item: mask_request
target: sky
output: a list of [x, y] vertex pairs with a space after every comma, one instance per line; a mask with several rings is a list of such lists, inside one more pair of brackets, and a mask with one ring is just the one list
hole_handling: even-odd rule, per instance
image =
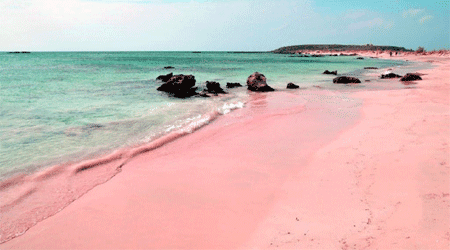
[[450, 49], [450, 0], [441, 1], [425, 0], [390, 0], [282, 0], [278, 1], [258, 0], [159, 0], [152, 1], [135, 0], [0, 0], [0, 51], [205, 51], [270, 51], [283, 46], [307, 44], [367, 44], [400, 46], [409, 49], [417, 49], [420, 45], [427, 50]]

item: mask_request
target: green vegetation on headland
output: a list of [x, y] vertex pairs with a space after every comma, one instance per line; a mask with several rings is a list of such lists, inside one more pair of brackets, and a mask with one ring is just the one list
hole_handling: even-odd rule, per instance
[[282, 54], [290, 54], [302, 51], [311, 51], [315, 50], [326, 51], [343, 51], [341, 52], [350, 51], [387, 51], [408, 52], [412, 52], [413, 50], [403, 48], [405, 47], [389, 46], [382, 46], [369, 44], [365, 45], [344, 45], [332, 44], [328, 45], [324, 44], [311, 44], [307, 45], [300, 45], [288, 46], [282, 47], [270, 52]]

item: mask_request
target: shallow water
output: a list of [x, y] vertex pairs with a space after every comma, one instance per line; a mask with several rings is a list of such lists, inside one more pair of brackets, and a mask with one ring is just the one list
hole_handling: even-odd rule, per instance
[[[193, 74], [196, 78], [198, 86], [202, 87], [205, 81], [219, 81], [224, 89], [227, 82], [239, 82], [244, 85], [248, 76], [256, 71], [264, 73], [268, 80], [268, 84], [277, 89], [284, 89], [287, 82], [293, 82], [305, 88], [316, 86], [327, 88], [340, 88], [330, 84], [332, 76], [320, 74], [326, 69], [337, 70], [341, 74], [360, 74], [359, 70], [366, 66], [372, 66], [381, 68], [403, 66], [404, 62], [373, 59], [357, 60], [353, 57], [314, 57], [304, 58], [268, 53], [252, 53], [206, 52], [199, 53], [181, 52], [39, 52], [28, 54], [0, 54], [0, 88], [1, 92], [0, 107], [0, 180], [17, 173], [24, 172], [28, 173], [44, 167], [66, 162], [74, 162], [104, 154], [122, 147], [132, 147], [147, 143], [163, 135], [187, 125], [211, 112], [228, 113], [230, 108], [241, 107], [249, 97], [245, 88], [229, 89], [230, 95], [206, 99], [202, 98], [178, 99], [169, 97], [155, 89], [161, 84], [155, 81], [156, 76], [172, 72], [176, 74]], [[175, 69], [163, 69], [170, 65]]]

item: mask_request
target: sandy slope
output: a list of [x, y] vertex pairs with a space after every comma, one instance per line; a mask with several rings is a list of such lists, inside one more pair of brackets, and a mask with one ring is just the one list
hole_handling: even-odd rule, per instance
[[359, 92], [352, 95], [364, 100], [363, 111], [364, 117], [355, 127], [344, 132], [334, 141], [319, 150], [310, 160], [305, 171], [287, 181], [283, 186], [284, 196], [277, 203], [265, 221], [261, 224], [245, 247], [269, 248], [274, 247], [304, 249], [449, 249], [450, 245], [450, 105], [450, 67], [448, 58], [436, 57], [408, 57], [403, 59], [418, 60], [433, 60], [438, 68], [425, 71], [424, 81], [420, 81], [416, 89], [367, 92]]

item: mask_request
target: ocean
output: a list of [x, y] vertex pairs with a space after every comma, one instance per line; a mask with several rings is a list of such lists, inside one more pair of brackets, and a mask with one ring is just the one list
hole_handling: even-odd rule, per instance
[[[246, 88], [226, 89], [226, 82], [238, 82], [245, 86], [247, 77], [257, 71], [262, 73], [268, 78], [268, 84], [276, 89], [283, 90], [288, 82], [293, 82], [303, 88], [319, 87], [328, 88], [335, 88], [331, 82], [332, 76], [321, 74], [325, 70], [337, 70], [339, 74], [362, 75], [364, 66], [383, 68], [403, 66], [406, 62], [367, 58], [360, 60], [350, 56], [300, 57], [272, 53], [190, 52], [35, 52], [27, 54], [0, 53], [0, 181], [18, 173], [29, 173], [54, 165], [85, 160], [101, 156], [120, 148], [138, 147], [176, 130], [205, 125], [214, 117], [206, 114], [222, 115], [245, 105], [248, 95]], [[203, 87], [206, 81], [217, 81], [229, 94], [210, 98], [194, 97], [186, 99], [178, 99], [156, 90], [161, 83], [155, 80], [157, 76], [172, 73], [177, 74], [191, 74], [195, 76], [199, 89]], [[164, 69], [168, 66], [174, 69]]]

